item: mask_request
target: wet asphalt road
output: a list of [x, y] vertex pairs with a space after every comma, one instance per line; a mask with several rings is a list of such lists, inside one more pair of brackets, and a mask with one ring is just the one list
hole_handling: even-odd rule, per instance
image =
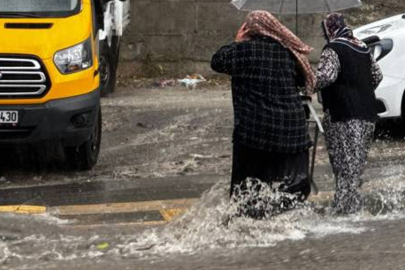
[[[117, 93], [103, 100], [103, 141], [99, 164], [90, 172], [72, 172], [65, 169], [62, 162], [55, 162], [45, 169], [38, 170], [32, 161], [36, 156], [21, 158], [20, 153], [13, 153], [1, 164], [0, 192], [0, 268], [9, 269], [135, 269], [388, 269], [405, 269], [404, 259], [405, 243], [402, 237], [405, 226], [402, 221], [405, 143], [401, 131], [381, 131], [373, 145], [364, 179], [364, 193], [374, 192], [391, 205], [387, 214], [374, 216], [364, 213], [345, 219], [337, 219], [315, 215], [311, 209], [307, 214], [298, 212], [284, 219], [269, 221], [265, 224], [249, 221], [223, 228], [221, 221], [227, 210], [226, 189], [230, 174], [232, 118], [231, 96], [225, 87], [190, 91], [183, 89], [118, 89]], [[328, 202], [333, 188], [333, 177], [321, 136], [318, 147], [314, 179], [323, 194], [313, 198], [313, 202]], [[211, 188], [211, 193], [200, 198], [202, 194]], [[221, 182], [220, 189], [214, 185]]]

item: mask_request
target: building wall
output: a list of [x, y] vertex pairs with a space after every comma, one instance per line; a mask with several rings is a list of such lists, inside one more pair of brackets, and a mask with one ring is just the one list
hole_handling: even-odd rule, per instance
[[[124, 38], [124, 42], [121, 53], [120, 75], [127, 76], [149, 77], [154, 76], [182, 76], [193, 73], [210, 74], [209, 62], [212, 54], [221, 46], [232, 41], [236, 32], [243, 21], [246, 13], [237, 11], [227, 0], [131, 0], [131, 14], [132, 18], [130, 26]], [[353, 25], [359, 25], [392, 15], [405, 12], [405, 1], [389, 0], [364, 0], [362, 8], [345, 11], [349, 22]], [[305, 41], [315, 48], [314, 52], [309, 56], [312, 62], [316, 63], [324, 43], [319, 25], [323, 15], [303, 15], [298, 17], [298, 35]], [[295, 16], [284, 15], [278, 18], [291, 29], [295, 31]]]

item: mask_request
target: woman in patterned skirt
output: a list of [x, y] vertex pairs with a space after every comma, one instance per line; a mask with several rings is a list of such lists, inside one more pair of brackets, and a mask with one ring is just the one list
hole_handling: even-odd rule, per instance
[[[254, 11], [249, 14], [239, 31], [234, 42], [219, 49], [212, 58], [211, 66], [215, 71], [231, 75], [232, 81], [232, 93], [234, 112], [233, 157], [231, 188], [231, 195], [241, 194], [235, 190], [247, 190], [246, 178], [256, 178], [271, 186], [275, 182], [280, 182], [280, 190], [294, 194], [303, 201], [310, 192], [310, 183], [308, 177], [308, 149], [311, 143], [307, 130], [305, 111], [299, 93], [299, 85], [312, 90], [315, 85], [315, 78], [306, 55], [312, 50], [267, 11]], [[247, 211], [247, 215], [257, 218], [263, 218], [263, 212]]]
[[355, 38], [352, 31], [346, 24], [342, 15], [338, 13], [332, 13], [321, 23], [327, 43], [323, 50], [316, 75], [317, 79], [316, 90], [320, 90], [324, 109], [324, 123], [326, 144], [336, 183], [336, 191], [332, 205], [333, 214], [349, 214], [358, 211], [361, 207], [361, 197], [357, 190], [362, 185], [361, 175], [363, 174], [375, 127], [375, 123], [378, 118], [376, 108], [376, 99], [374, 91], [382, 80], [382, 74], [380, 69], [366, 45], [361, 41]]

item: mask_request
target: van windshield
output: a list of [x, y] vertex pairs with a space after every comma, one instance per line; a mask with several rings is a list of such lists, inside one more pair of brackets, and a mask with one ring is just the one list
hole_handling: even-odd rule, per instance
[[0, 0], [0, 17], [61, 17], [65, 17], [70, 16], [76, 14], [80, 11], [81, 6], [80, 5], [81, 0]]

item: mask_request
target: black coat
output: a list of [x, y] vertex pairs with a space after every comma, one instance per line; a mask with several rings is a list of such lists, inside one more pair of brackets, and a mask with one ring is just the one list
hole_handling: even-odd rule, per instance
[[311, 144], [307, 131], [306, 118], [298, 89], [298, 84], [302, 85], [303, 81], [302, 76], [298, 76], [296, 60], [291, 52], [274, 40], [268, 37], [255, 37], [248, 41], [233, 43], [223, 47], [214, 54], [211, 64], [213, 70], [231, 75], [234, 112], [234, 131], [233, 138], [235, 143], [239, 143], [257, 149], [285, 153], [295, 153], [303, 151], [309, 148]]

